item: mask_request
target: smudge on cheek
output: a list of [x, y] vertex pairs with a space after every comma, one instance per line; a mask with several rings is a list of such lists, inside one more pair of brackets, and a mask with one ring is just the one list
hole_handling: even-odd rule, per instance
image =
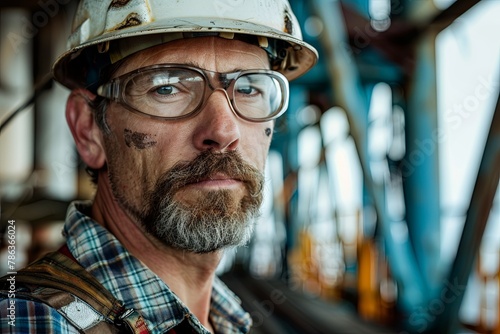
[[154, 136], [150, 134], [142, 133], [133, 131], [129, 129], [125, 129], [124, 134], [125, 142], [128, 147], [133, 147], [140, 150], [152, 147], [156, 145], [157, 143], [158, 142], [153, 139]]
[[270, 136], [272, 132], [271, 128], [266, 128], [265, 131], [266, 136], [270, 137], [268, 136]]

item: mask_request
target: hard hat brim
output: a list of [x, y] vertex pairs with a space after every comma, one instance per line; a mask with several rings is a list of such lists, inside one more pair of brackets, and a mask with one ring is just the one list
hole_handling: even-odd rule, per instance
[[[148, 23], [147, 27], [139, 25], [105, 32], [97, 38], [88, 40], [88, 41], [70, 49], [59, 57], [55, 62], [52, 69], [54, 78], [63, 85], [71, 89], [82, 87], [86, 78], [76, 78], [72, 75], [68, 75], [68, 69], [79, 56], [81, 51], [91, 46], [110, 41], [137, 36], [172, 33], [187, 32], [204, 34], [202, 33], [230, 33], [259, 36], [285, 41], [289, 43], [292, 47], [298, 60], [296, 69], [292, 71], [281, 71], [288, 80], [292, 80], [302, 75], [315, 65], [318, 58], [318, 54], [315, 48], [300, 39], [301, 35], [296, 37], [287, 32], [283, 32], [269, 27], [248, 22], [231, 19], [217, 18], [189, 18], [160, 20]], [[79, 44], [77, 40], [75, 44]]]

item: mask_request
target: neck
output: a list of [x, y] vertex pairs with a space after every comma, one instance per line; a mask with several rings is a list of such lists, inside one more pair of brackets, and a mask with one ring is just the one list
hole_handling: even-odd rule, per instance
[[145, 233], [139, 223], [128, 214], [118, 203], [111, 193], [110, 188], [100, 184], [103, 177], [99, 177], [99, 184], [92, 208], [92, 218], [111, 232], [131, 254], [141, 261], [162, 280], [166, 283], [169, 287], [199, 320], [205, 327], [210, 329], [209, 314], [212, 285], [216, 269], [222, 256], [222, 251], [203, 254], [198, 254], [176, 249], [163, 245], [155, 238]]

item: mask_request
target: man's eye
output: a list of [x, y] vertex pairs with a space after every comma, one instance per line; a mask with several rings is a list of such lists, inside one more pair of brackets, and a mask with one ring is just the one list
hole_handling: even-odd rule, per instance
[[237, 91], [242, 94], [249, 95], [253, 95], [258, 93], [258, 90], [253, 87], [249, 86], [245, 87], [238, 87]]
[[154, 90], [157, 94], [162, 95], [170, 95], [174, 94], [178, 92], [178, 89], [173, 86], [160, 86], [162, 87], [158, 87]]

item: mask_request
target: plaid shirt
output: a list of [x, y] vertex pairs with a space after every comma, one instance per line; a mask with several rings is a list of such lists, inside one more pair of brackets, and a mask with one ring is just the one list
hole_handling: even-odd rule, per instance
[[[161, 279], [130, 254], [110, 232], [82, 212], [90, 211], [90, 202], [75, 202], [70, 205], [64, 230], [69, 250], [82, 266], [118, 299], [123, 301], [127, 309], [133, 308], [139, 312], [145, 320], [148, 328], [152, 334], [172, 332], [186, 333], [186, 328], [190, 327], [189, 333], [209, 333], [199, 321]], [[0, 300], [0, 333], [20, 333], [24, 334], [47, 333], [79, 333], [72, 325], [55, 310], [44, 304], [15, 298], [15, 326], [11, 326], [6, 320], [11, 299]], [[249, 331], [252, 317], [241, 308], [239, 299], [215, 276], [211, 300], [210, 319], [216, 333], [245, 333]]]

